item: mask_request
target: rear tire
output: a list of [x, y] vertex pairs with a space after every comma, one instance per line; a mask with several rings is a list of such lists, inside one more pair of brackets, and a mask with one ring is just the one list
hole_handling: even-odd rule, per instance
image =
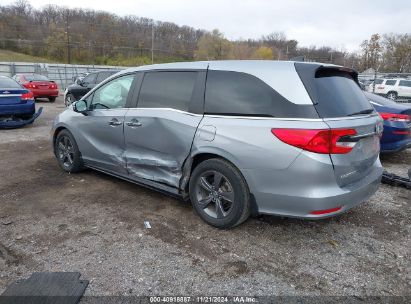
[[58, 161], [60, 167], [65, 171], [71, 173], [81, 172], [84, 168], [83, 159], [82, 161], [81, 155], [76, 142], [72, 134], [67, 130], [63, 130], [58, 133], [55, 140], [54, 147], [55, 155]]
[[55, 102], [56, 98], [57, 97], [50, 97], [48, 98], [50, 102]]
[[392, 92], [388, 92], [386, 96], [387, 98], [394, 101], [396, 100], [398, 96], [396, 92], [390, 91]]
[[250, 193], [246, 182], [240, 171], [229, 162], [218, 158], [214, 158], [202, 162], [195, 168], [190, 179], [189, 186], [189, 195], [194, 208], [200, 217], [207, 223], [213, 226], [221, 229], [234, 227], [245, 221], [250, 215]]

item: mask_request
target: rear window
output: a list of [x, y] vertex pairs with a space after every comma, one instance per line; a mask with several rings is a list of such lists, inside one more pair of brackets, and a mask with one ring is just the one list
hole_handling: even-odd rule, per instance
[[320, 116], [324, 118], [342, 117], [347, 116], [364, 113], [371, 112], [373, 108], [357, 84], [349, 73], [333, 70], [324, 69], [316, 72], [315, 81], [315, 85], [317, 92], [317, 102], [315, 106]]
[[45, 75], [34, 74], [32, 75], [24, 75], [25, 79], [28, 81], [49, 81], [48, 77], [44, 76]]
[[376, 84], [382, 84], [383, 83], [383, 79], [377, 79], [373, 82]]
[[387, 80], [385, 83], [385, 85], [387, 85], [391, 86], [395, 85], [396, 81], [397, 80]]
[[289, 101], [260, 79], [252, 75], [244, 73], [227, 71], [216, 71], [210, 70], [207, 75], [207, 79], [205, 99], [205, 114], [211, 114], [270, 117], [283, 117], [287, 118], [291, 117], [300, 118], [319, 118], [312, 105], [298, 105]]
[[22, 87], [15, 81], [14, 80], [7, 77], [0, 77], [0, 89], [21, 89]]

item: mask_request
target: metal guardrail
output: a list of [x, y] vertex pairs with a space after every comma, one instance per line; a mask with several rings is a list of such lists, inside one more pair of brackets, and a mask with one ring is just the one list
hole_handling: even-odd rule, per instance
[[91, 65], [84, 65], [62, 64], [38, 63], [16, 62], [0, 62], [0, 75], [9, 76], [11, 77], [18, 73], [35, 73], [47, 76], [51, 80], [55, 81], [58, 85], [60, 89], [64, 90], [68, 85], [72, 83], [73, 78], [81, 73], [88, 72], [92, 72], [102, 70], [121, 69], [125, 69], [126, 67], [113, 66]]

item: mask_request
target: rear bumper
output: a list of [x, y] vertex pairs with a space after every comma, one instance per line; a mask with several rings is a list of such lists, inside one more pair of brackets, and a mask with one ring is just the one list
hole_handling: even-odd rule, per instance
[[[258, 213], [283, 216], [316, 219], [331, 217], [344, 212], [357, 205], [365, 201], [376, 192], [380, 184], [383, 170], [379, 159], [377, 159], [368, 175], [362, 179], [345, 187], [341, 187], [337, 184], [332, 165], [328, 155], [317, 155], [318, 159], [315, 161], [304, 156], [298, 158], [294, 164], [287, 169], [279, 171], [243, 170], [243, 173], [250, 187], [250, 191], [255, 197]], [[313, 211], [333, 209], [338, 207], [342, 208], [332, 213], [318, 215], [310, 214]]]
[[29, 100], [25, 103], [17, 104], [4, 105], [0, 105], [0, 116], [8, 116], [13, 115], [17, 116], [22, 115], [31, 115], [35, 113], [35, 103], [33, 100]]
[[411, 148], [411, 137], [400, 141], [388, 143], [381, 143], [381, 153], [393, 153], [402, 151], [408, 148]]
[[33, 94], [35, 98], [42, 97], [58, 97], [59, 93], [60, 92], [56, 89], [30, 89]]
[[14, 119], [0, 120], [0, 129], [12, 129], [22, 127], [29, 124], [33, 123], [35, 119], [36, 119], [41, 115], [43, 108], [41, 107], [38, 111], [38, 112], [32, 115], [31, 118], [23, 120], [24, 119]]

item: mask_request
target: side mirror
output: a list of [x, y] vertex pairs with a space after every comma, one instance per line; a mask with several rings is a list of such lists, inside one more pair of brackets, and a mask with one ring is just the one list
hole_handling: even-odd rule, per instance
[[81, 79], [80, 84], [81, 86], [86, 87], [87, 87], [89, 83], [82, 80]]
[[85, 115], [89, 115], [87, 114], [88, 110], [88, 105], [86, 100], [79, 100], [73, 104], [73, 110], [78, 113], [84, 114]]

